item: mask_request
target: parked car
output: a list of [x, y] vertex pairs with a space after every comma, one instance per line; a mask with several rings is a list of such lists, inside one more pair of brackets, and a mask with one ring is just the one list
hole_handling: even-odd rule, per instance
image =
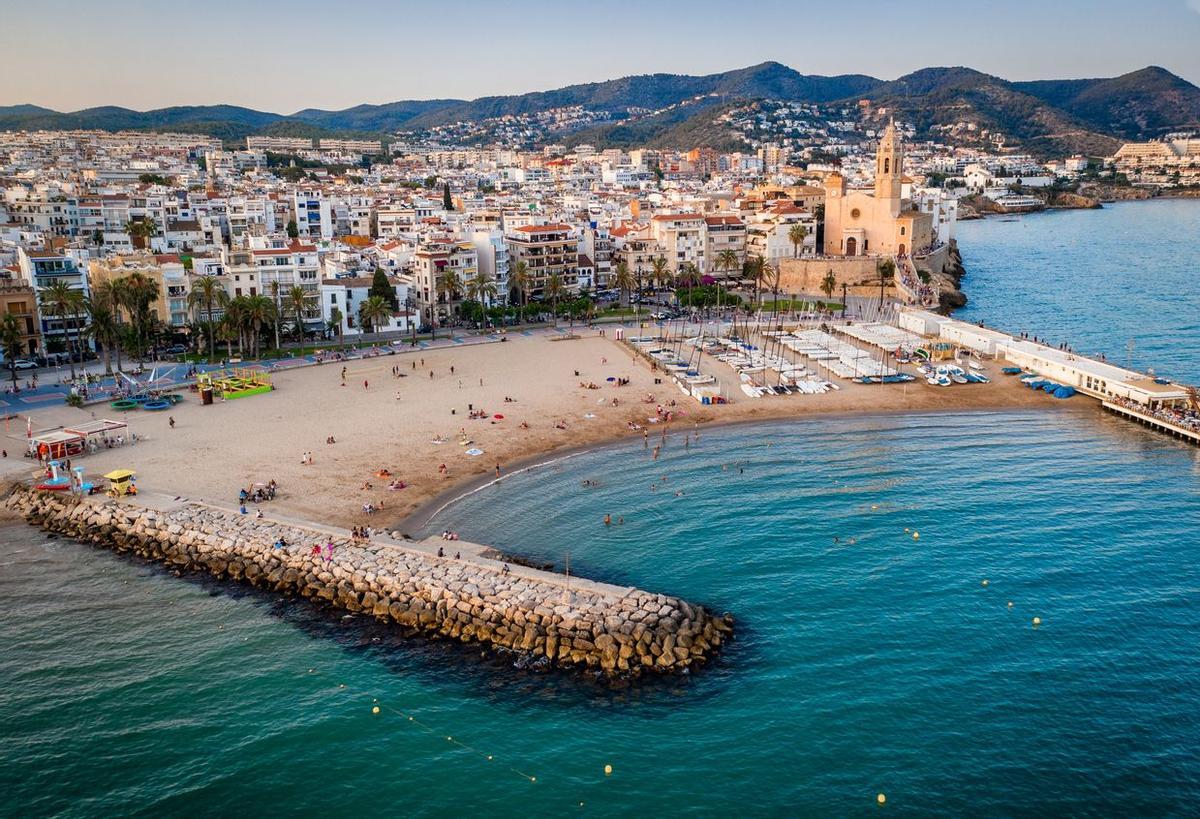
[[187, 353], [187, 347], [182, 344], [175, 344], [165, 348], [164, 352], [169, 355], [177, 355]]
[[36, 369], [38, 365], [34, 362], [26, 359], [19, 359], [14, 362], [14, 366], [16, 370], [27, 370]]

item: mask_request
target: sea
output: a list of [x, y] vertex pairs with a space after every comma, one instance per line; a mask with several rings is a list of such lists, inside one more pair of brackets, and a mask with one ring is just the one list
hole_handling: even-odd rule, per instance
[[[736, 638], [715, 662], [692, 675], [611, 686], [586, 676], [546, 673], [507, 655], [399, 636], [385, 625], [199, 576], [186, 575], [9, 523], [0, 532], [0, 816], [209, 815], [614, 816], [1191, 815], [1200, 799], [1200, 450], [1099, 412], [1082, 401], [1040, 411], [828, 417], [701, 430], [697, 439], [675, 431], [657, 463], [637, 440], [553, 461], [453, 503], [429, 524], [588, 577], [682, 596], [736, 617]], [[1198, 267], [1194, 246], [1200, 202], [1155, 202], [963, 224], [960, 231], [971, 303], [961, 315], [1120, 356], [1133, 337], [1135, 363], [1197, 380], [1199, 291], [1182, 277]]]

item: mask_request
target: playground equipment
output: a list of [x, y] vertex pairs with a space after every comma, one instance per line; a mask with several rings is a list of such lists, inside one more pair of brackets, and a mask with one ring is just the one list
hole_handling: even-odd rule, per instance
[[53, 460], [47, 464], [50, 475], [35, 485], [35, 489], [46, 491], [67, 491], [71, 489], [71, 479], [68, 474], [60, 472], [61, 465], [59, 461]]
[[127, 495], [133, 496], [137, 494], [137, 489], [134, 481], [136, 477], [132, 470], [124, 469], [117, 469], [102, 476], [109, 480], [110, 484], [107, 494], [115, 499]]
[[197, 376], [197, 386], [203, 395], [204, 391], [208, 390], [228, 400], [262, 394], [274, 390], [270, 374], [265, 371], [247, 368], [233, 368], [229, 370], [221, 370], [208, 373], [202, 373]]

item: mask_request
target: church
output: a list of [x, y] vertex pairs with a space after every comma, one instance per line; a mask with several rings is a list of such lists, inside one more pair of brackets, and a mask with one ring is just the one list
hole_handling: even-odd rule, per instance
[[877, 152], [874, 191], [848, 190], [843, 175], [834, 171], [824, 180], [825, 198], [824, 253], [831, 256], [858, 256], [869, 255], [902, 256], [925, 251], [933, 242], [932, 214], [915, 209], [912, 203], [902, 198], [903, 162], [903, 148], [893, 123], [889, 124], [883, 135]]

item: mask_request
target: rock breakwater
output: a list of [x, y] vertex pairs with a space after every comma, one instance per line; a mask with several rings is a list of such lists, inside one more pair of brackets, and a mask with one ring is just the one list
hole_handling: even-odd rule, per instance
[[133, 553], [173, 568], [205, 572], [286, 594], [295, 594], [394, 623], [414, 633], [525, 653], [556, 667], [597, 671], [611, 677], [684, 672], [709, 660], [733, 631], [729, 615], [716, 616], [681, 599], [634, 589], [574, 580], [568, 590], [563, 577], [480, 558], [461, 560], [439, 557], [398, 543], [354, 540], [312, 528], [244, 516], [196, 503], [176, 504], [162, 510], [112, 501], [48, 493], [19, 486], [10, 488], [4, 505], [32, 525], [120, 552]]

